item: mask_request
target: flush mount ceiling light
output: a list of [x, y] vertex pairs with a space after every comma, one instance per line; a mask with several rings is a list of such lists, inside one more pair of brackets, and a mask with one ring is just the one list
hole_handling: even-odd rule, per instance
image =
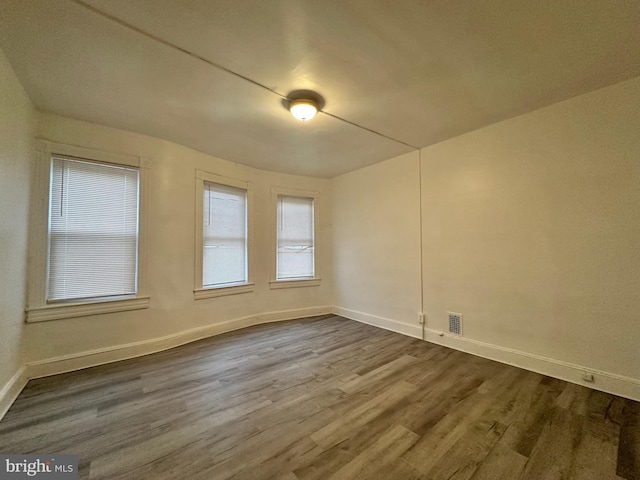
[[289, 106], [289, 110], [293, 117], [299, 120], [304, 122], [312, 119], [316, 114], [318, 110], [317, 102], [309, 99], [299, 99], [291, 101]]
[[318, 111], [322, 111], [325, 103], [323, 98], [318, 93], [308, 90], [297, 90], [289, 93], [283, 102], [283, 106], [288, 109], [294, 118], [303, 122], [306, 122], [310, 120], [316, 115]]

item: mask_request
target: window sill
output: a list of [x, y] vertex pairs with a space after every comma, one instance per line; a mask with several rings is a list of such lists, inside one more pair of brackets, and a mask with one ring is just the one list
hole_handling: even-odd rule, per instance
[[253, 292], [254, 288], [254, 283], [248, 283], [246, 284], [236, 285], [232, 286], [203, 288], [199, 289], [194, 289], [194, 299], [196, 300], [208, 298], [212, 298], [230, 295], [240, 294]]
[[116, 300], [87, 302], [68, 304], [57, 304], [31, 308], [26, 310], [26, 322], [31, 323], [71, 318], [88, 316], [149, 308], [151, 298], [147, 296]]
[[319, 286], [321, 282], [321, 278], [312, 278], [308, 279], [302, 279], [280, 280], [270, 280], [270, 289], [296, 288], [303, 287], [312, 287]]

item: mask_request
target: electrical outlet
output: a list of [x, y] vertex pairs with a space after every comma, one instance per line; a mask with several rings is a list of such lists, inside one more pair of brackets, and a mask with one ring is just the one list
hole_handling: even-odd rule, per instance
[[582, 380], [586, 382], [593, 383], [595, 380], [594, 375], [588, 372], [583, 372], [582, 376]]
[[426, 315], [424, 313], [420, 313], [418, 319], [418, 323], [420, 324], [424, 324], [426, 319]]

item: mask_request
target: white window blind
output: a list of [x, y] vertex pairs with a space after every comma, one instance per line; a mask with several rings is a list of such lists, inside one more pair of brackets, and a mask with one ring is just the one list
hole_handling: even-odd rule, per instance
[[314, 277], [314, 200], [310, 198], [283, 196], [278, 196], [277, 213], [277, 264], [276, 279], [279, 280]]
[[215, 287], [228, 286], [248, 282], [247, 253], [247, 191], [242, 189], [204, 181], [203, 216], [203, 287]]
[[53, 157], [51, 161], [51, 176], [49, 226], [49, 246], [47, 288], [47, 301], [56, 301], [78, 299], [89, 299], [136, 294], [137, 286], [138, 219], [139, 195], [139, 171], [134, 168], [114, 166], [58, 157]]

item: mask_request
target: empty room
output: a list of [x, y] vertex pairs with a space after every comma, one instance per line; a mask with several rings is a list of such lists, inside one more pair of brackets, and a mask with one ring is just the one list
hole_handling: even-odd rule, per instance
[[517, 480], [639, 480], [640, 473], [640, 0], [529, 1], [411, 0], [0, 0], [0, 478], [268, 480], [386, 479]]

